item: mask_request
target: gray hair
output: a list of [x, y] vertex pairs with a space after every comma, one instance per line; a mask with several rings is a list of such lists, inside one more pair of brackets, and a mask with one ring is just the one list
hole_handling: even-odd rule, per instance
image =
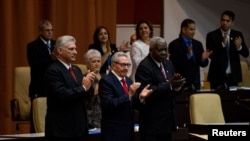
[[123, 52], [119, 51], [115, 53], [114, 53], [111, 59], [111, 62], [118, 62], [119, 61], [119, 57], [123, 56], [127, 58], [129, 57]]
[[159, 46], [166, 46], [167, 48], [167, 44], [166, 40], [161, 37], [154, 37], [150, 39], [150, 49], [154, 49]]
[[47, 19], [44, 19], [40, 20], [40, 21], [38, 25], [38, 28], [41, 32], [43, 29], [45, 24], [46, 25], [51, 24], [51, 21]]
[[100, 52], [98, 50], [94, 49], [90, 49], [85, 53], [84, 58], [85, 63], [88, 63], [89, 62], [91, 58], [96, 57], [100, 58], [101, 60], [101, 56], [102, 57]]
[[76, 41], [74, 37], [69, 35], [63, 35], [65, 36], [61, 36], [57, 38], [55, 45], [55, 49], [54, 50], [56, 54], [58, 54], [57, 49], [58, 48], [66, 48], [68, 42], [72, 42], [71, 41], [75, 43]]

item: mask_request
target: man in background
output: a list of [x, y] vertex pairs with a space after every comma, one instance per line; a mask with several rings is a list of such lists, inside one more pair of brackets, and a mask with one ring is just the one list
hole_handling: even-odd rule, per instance
[[32, 101], [37, 97], [41, 97], [46, 96], [46, 92], [44, 76], [45, 72], [49, 65], [53, 64], [53, 51], [55, 42], [56, 41], [52, 39], [53, 35], [53, 30], [52, 23], [47, 19], [42, 19], [39, 23], [38, 28], [39, 34], [38, 38], [31, 42], [27, 44], [27, 57], [28, 63], [30, 67], [30, 73], [31, 81], [29, 87], [29, 96], [31, 101], [30, 118], [30, 123], [31, 121], [30, 128], [30, 132], [34, 134], [35, 131], [33, 123], [32, 108]]
[[226, 89], [231, 86], [238, 86], [238, 83], [242, 81], [242, 74], [240, 62], [240, 55], [245, 58], [249, 56], [249, 52], [248, 48], [245, 43], [244, 39], [243, 34], [239, 31], [232, 29], [233, 23], [234, 25], [235, 16], [234, 12], [230, 11], [231, 10], [226, 10], [221, 14], [220, 21], [220, 27], [217, 29], [208, 33], [206, 39], [206, 48], [209, 50], [213, 51], [213, 52], [210, 57], [211, 61], [208, 73], [208, 77], [207, 79], [210, 83], [211, 89]]
[[184, 89], [187, 91], [192, 91], [199, 90], [201, 85], [200, 78], [200, 67], [205, 67], [207, 66], [209, 62], [208, 57], [212, 53], [208, 51], [204, 51], [203, 47], [201, 42], [195, 39], [194, 38], [195, 33], [196, 29], [196, 22], [191, 19], [184, 19], [181, 24], [180, 32], [179, 37], [171, 42], [170, 41], [169, 48], [170, 58], [169, 58], [173, 63], [176, 72], [181, 74], [182, 76], [186, 78], [186, 82], [184, 85]]

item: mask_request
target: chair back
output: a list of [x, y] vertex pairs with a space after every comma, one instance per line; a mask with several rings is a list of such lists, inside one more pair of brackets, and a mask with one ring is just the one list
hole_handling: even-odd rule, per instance
[[246, 61], [240, 61], [242, 74], [242, 82], [239, 83], [239, 86], [247, 86], [247, 83], [249, 79], [248, 74], [248, 66]]
[[191, 124], [200, 124], [219, 123], [223, 124], [225, 123], [224, 116], [222, 108], [220, 96], [216, 93], [196, 93], [198, 94], [194, 94], [190, 95], [189, 100], [189, 109]]
[[74, 64], [76, 65], [80, 68], [83, 74], [86, 74], [87, 72], [87, 66], [83, 64]]
[[33, 119], [35, 131], [37, 133], [41, 133], [45, 132], [45, 118], [47, 111], [47, 106], [46, 101], [47, 103], [47, 98], [45, 97], [39, 97], [34, 99], [32, 105], [33, 103], [32, 113], [33, 111]]
[[12, 117], [14, 117], [18, 115], [18, 119], [16, 118], [14, 119], [19, 120], [29, 120], [30, 118], [30, 108], [31, 104], [29, 94], [30, 75], [30, 67], [28, 66], [23, 66], [19, 67], [16, 67], [14, 71], [14, 98], [11, 102]]

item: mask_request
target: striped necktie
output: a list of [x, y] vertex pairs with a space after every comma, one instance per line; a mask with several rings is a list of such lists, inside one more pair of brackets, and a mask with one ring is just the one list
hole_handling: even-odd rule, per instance
[[160, 68], [161, 72], [165, 79], [166, 81], [167, 79], [167, 77], [164, 69], [162, 65], [163, 64], [160, 64]]

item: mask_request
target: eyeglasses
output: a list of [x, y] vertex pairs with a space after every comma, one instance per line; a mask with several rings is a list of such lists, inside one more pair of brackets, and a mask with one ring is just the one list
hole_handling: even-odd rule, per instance
[[128, 63], [123, 63], [113, 62], [117, 64], [118, 64], [122, 67], [130, 67], [132, 65]]
[[53, 32], [53, 29], [44, 29], [43, 31], [49, 32]]
[[160, 49], [156, 49], [156, 51], [160, 52], [164, 51], [167, 52], [167, 48], [158, 48]]

